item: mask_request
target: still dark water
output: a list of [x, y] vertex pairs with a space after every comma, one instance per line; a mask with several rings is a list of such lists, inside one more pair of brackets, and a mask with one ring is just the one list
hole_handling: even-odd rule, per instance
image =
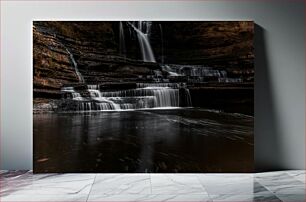
[[221, 113], [199, 109], [172, 109], [168, 110], [115, 111], [105, 112], [46, 114], [34, 114], [34, 172], [154, 172], [253, 172], [253, 117], [237, 114]]

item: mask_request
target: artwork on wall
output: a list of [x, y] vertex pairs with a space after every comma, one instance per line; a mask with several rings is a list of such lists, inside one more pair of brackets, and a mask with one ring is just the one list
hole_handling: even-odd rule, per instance
[[253, 21], [33, 21], [33, 107], [34, 173], [63, 172], [141, 173], [145, 172], [158, 173], [253, 172], [254, 129], [254, 52], [253, 48], [254, 26]]

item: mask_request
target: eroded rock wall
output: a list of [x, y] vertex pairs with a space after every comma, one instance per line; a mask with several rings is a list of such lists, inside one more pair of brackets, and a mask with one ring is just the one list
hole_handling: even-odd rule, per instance
[[[119, 51], [119, 22], [80, 22], [38, 21], [33, 23], [33, 81], [34, 103], [45, 103], [61, 97], [60, 88], [65, 85], [78, 84], [80, 80], [77, 75], [69, 54], [70, 51], [77, 64], [79, 71], [84, 78], [85, 82], [91, 84], [113, 82], [117, 83], [128, 82], [149, 82], [148, 75], [152, 75], [153, 70], [161, 69], [159, 63], [198, 65], [204, 65], [227, 70], [229, 77], [242, 78], [251, 84], [254, 80], [254, 68], [253, 39], [254, 35], [253, 22], [157, 22], [153, 22], [151, 29], [150, 40], [157, 63], [143, 63], [136, 34], [124, 23], [124, 31], [126, 51], [124, 56]], [[207, 90], [201, 91], [201, 87], [197, 87], [195, 91], [191, 88], [191, 92], [206, 92]], [[200, 106], [203, 101], [194, 102]], [[252, 86], [251, 90], [248, 94], [252, 94]], [[196, 94], [191, 97], [198, 97]], [[221, 87], [215, 86], [216, 89]]]

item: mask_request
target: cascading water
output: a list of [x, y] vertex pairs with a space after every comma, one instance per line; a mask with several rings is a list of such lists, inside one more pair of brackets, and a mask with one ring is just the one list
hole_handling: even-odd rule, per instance
[[148, 62], [156, 62], [153, 51], [151, 45], [149, 41], [149, 36], [151, 29], [152, 22], [144, 21], [139, 21], [137, 26], [134, 24], [129, 22], [128, 24], [134, 29], [137, 34], [137, 36], [142, 56], [143, 61]]
[[160, 23], [159, 25], [161, 36], [161, 60], [162, 66], [164, 63], [164, 46], [163, 35], [163, 31], [162, 26]]
[[184, 88], [186, 95], [186, 106], [190, 107], [191, 105], [192, 107], [192, 104], [190, 92], [188, 88]]
[[171, 75], [176, 76], [190, 76], [197, 77], [195, 76], [202, 77], [212, 77], [212, 76], [220, 78], [225, 78], [227, 77], [227, 73], [225, 70], [221, 70], [213, 69], [214, 68], [198, 65], [180, 65], [169, 64], [165, 65], [162, 65], [162, 69], [167, 72]]
[[[73, 110], [80, 111], [88, 111], [97, 110], [101, 111], [106, 110], [126, 110], [139, 109], [162, 108], [175, 108], [183, 106], [188, 107], [192, 106], [189, 90], [186, 87], [186, 83], [167, 83], [158, 81], [160, 83], [137, 83], [135, 87], [127, 90], [101, 91], [99, 85], [93, 85], [79, 86], [77, 91], [75, 87], [63, 87], [61, 91], [64, 95], [64, 99], [69, 99], [73, 102], [68, 102], [68, 108], [73, 105]], [[140, 21], [138, 22], [127, 22], [130, 27], [130, 31], [136, 32], [142, 56], [144, 62], [156, 62], [149, 40], [152, 22], [144, 22]], [[120, 54], [126, 57], [126, 52], [124, 28], [123, 22], [119, 22], [119, 26]], [[70, 51], [66, 49], [74, 66], [80, 81], [85, 82], [78, 70], [76, 61]], [[160, 79], [163, 79], [163, 75], [160, 73]], [[161, 36], [162, 38], [162, 30], [160, 26]], [[154, 70], [161, 72], [160, 70]]]
[[77, 76], [79, 80], [79, 82], [84, 83], [84, 79], [78, 69], [78, 66], [76, 62], [72, 53], [65, 47], [66, 50], [69, 55], [71, 61], [75, 70]]
[[185, 77], [189, 83], [193, 83], [209, 81], [213, 80], [222, 83], [237, 83], [242, 82], [242, 78], [229, 78], [226, 70], [215, 69], [215, 68], [205, 66], [201, 65], [188, 65], [168, 64], [164, 64], [166, 65], [161, 65], [161, 67], [162, 71], [167, 72], [168, 76], [173, 78], [174, 77]]
[[68, 93], [70, 94], [72, 99], [75, 100], [79, 100], [79, 101], [83, 100], [83, 99], [80, 93], [76, 92], [74, 88], [75, 87], [62, 87], [61, 92]]
[[137, 83], [137, 87], [140, 88], [155, 87], [163, 87], [176, 88], [185, 87], [186, 84], [182, 83]]
[[126, 51], [125, 38], [123, 24], [120, 20], [119, 25], [119, 40], [120, 48], [119, 46], [120, 54], [125, 57], [123, 58], [126, 58]]
[[109, 99], [107, 99], [100, 94], [102, 93], [98, 90], [99, 88], [99, 86], [97, 85], [88, 85], [88, 91], [92, 100], [97, 101], [95, 104], [97, 109], [100, 110], [119, 110], [120, 108], [120, 106], [111, 100]]
[[76, 92], [73, 87], [62, 87], [62, 93], [71, 94], [71, 96], [65, 96], [70, 98], [78, 104], [76, 110], [80, 111], [102, 110], [122, 110], [158, 108], [167, 108], [180, 107], [181, 103], [180, 102], [183, 96], [185, 100], [184, 102], [186, 106], [191, 106], [191, 101], [190, 97], [189, 90], [183, 87], [185, 84], [167, 83], [138, 83], [136, 88], [127, 90], [107, 91], [99, 91], [99, 85], [87, 85], [87, 91], [89, 96], [82, 97], [80, 93]]

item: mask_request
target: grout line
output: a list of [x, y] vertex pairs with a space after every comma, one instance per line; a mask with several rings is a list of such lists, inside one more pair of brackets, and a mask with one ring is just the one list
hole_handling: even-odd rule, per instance
[[[281, 201], [282, 201], [277, 195], [277, 194], [272, 191], [266, 186], [264, 185], [254, 178], [254, 180], [253, 184], [256, 182], [261, 186], [265, 188], [269, 193], [269, 194], [273, 195], [273, 196]], [[256, 193], [253, 192], [253, 197], [255, 198], [256, 197]], [[258, 195], [263, 196], [261, 194]]]
[[257, 180], [253, 180], [255, 181], [260, 185], [263, 187], [269, 192], [274, 195], [277, 195], [271, 190], [269, 189], [271, 188], [267, 188], [269, 187], [264, 185], [265, 184], [259, 183], [261, 182]]
[[[206, 188], [202, 183], [201, 180], [200, 180], [198, 175], [196, 175], [196, 177], [198, 181], [203, 188], [207, 195], [208, 195], [209, 201], [213, 201], [213, 199], [210, 195]], [[207, 174], [200, 174], [204, 176], [205, 175]]]
[[150, 192], [151, 196], [153, 194], [152, 189], [152, 178], [151, 180], [152, 174], [151, 173], [149, 174], [150, 180], [150, 188], [151, 194]]
[[96, 173], [91, 187], [87, 197], [86, 202], [88, 202], [88, 200], [92, 190], [92, 188], [94, 185], [97, 175]]

